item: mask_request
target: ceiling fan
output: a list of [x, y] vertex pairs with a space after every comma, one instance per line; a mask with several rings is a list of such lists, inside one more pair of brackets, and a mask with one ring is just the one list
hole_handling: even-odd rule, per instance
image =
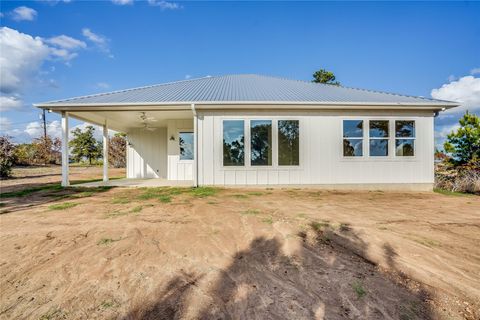
[[145, 130], [151, 131], [155, 131], [157, 129], [155, 128], [150, 126], [149, 123], [150, 122], [154, 122], [159, 121], [153, 117], [148, 117], [146, 114], [146, 112], [141, 112], [140, 118], [142, 122], [143, 128]]

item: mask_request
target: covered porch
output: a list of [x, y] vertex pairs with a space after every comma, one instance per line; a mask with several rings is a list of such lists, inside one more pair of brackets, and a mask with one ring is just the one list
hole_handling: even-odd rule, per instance
[[[131, 187], [191, 186], [197, 186], [197, 163], [196, 158], [197, 150], [197, 117], [194, 105], [187, 106], [163, 107], [149, 107], [139, 108], [138, 106], [109, 109], [96, 107], [92, 108], [68, 108], [60, 111], [62, 118], [62, 186], [70, 186], [69, 173], [69, 117], [102, 127], [103, 145], [103, 181], [92, 182], [76, 185], [87, 187], [108, 186]], [[108, 162], [109, 154], [109, 130], [126, 133], [127, 137], [126, 156], [126, 179], [110, 179]]]

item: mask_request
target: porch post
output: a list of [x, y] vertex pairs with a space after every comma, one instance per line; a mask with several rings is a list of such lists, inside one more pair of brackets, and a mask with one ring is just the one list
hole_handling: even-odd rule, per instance
[[107, 183], [109, 179], [108, 174], [108, 158], [109, 160], [108, 145], [109, 141], [108, 140], [108, 131], [107, 120], [105, 120], [103, 127], [103, 181]]
[[198, 118], [197, 113], [195, 108], [195, 104], [191, 104], [191, 108], [193, 113], [194, 119], [193, 123], [194, 127], [194, 159], [193, 174], [194, 182], [193, 180], [194, 187], [198, 187], [198, 146], [197, 148], [198, 140], [198, 131], [197, 133], [198, 127]]
[[69, 162], [68, 135], [69, 131], [68, 124], [68, 114], [65, 110], [61, 112], [62, 120], [61, 118], [62, 136], [62, 179], [61, 184], [64, 188], [65, 187], [69, 186]]

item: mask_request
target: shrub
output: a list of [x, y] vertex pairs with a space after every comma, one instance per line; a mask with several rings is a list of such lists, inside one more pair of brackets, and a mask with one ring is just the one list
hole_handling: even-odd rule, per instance
[[452, 166], [447, 164], [439, 164], [436, 166], [435, 179], [435, 188], [436, 188], [453, 192], [460, 192], [480, 194], [480, 167], [473, 165]]
[[7, 178], [11, 176], [11, 171], [15, 161], [15, 157], [14, 153], [15, 147], [11, 142], [9, 136], [1, 136], [0, 139], [0, 178]]

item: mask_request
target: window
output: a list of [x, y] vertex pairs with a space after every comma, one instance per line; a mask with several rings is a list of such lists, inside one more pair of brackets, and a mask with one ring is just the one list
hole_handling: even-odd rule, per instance
[[389, 127], [389, 120], [370, 120], [369, 123], [369, 135], [370, 139], [369, 144], [369, 156], [388, 156]]
[[244, 120], [223, 120], [223, 166], [243, 166], [245, 157], [244, 146]]
[[288, 166], [299, 165], [299, 120], [278, 120], [278, 163], [280, 166], [284, 165]]
[[180, 160], [193, 160], [194, 148], [193, 133], [191, 132], [180, 132], [179, 135], [179, 142], [180, 156]]
[[251, 163], [252, 166], [268, 166], [272, 165], [272, 120], [251, 120], [250, 125], [250, 129]]
[[415, 130], [415, 121], [408, 121], [402, 120], [400, 121], [395, 121], [395, 152], [396, 156], [414, 156]]
[[346, 157], [359, 157], [363, 156], [363, 120], [343, 120], [343, 155]]

